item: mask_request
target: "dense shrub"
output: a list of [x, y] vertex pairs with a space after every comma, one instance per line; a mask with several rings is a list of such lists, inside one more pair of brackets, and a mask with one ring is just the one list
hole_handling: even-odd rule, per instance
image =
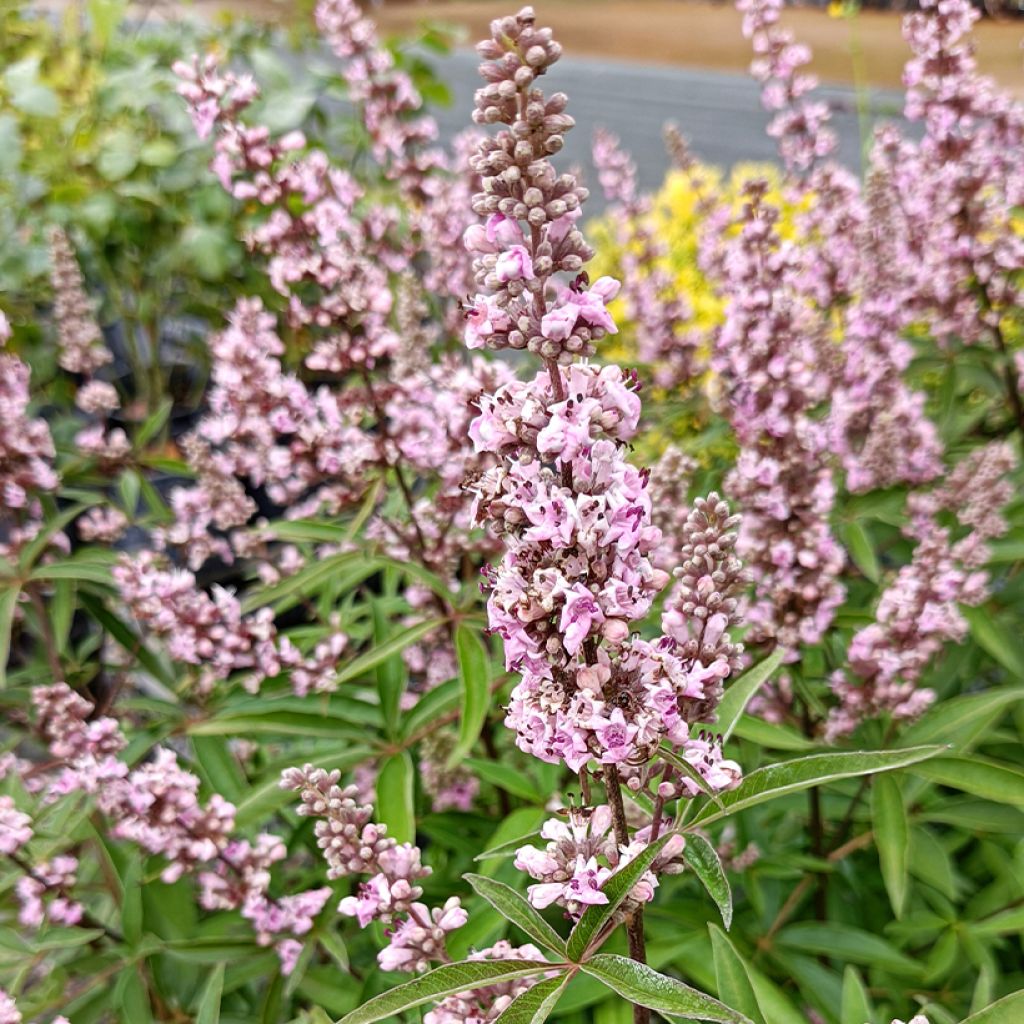
[[[0, 357], [0, 697], [6, 713], [1, 791], [0, 1021], [371, 1021], [425, 1013], [426, 1021], [647, 1021], [651, 1016], [760, 1024], [1012, 1023], [1021, 1018], [1022, 716], [1020, 382], [1024, 114], [976, 73], [965, 38], [973, 15], [957, 0], [909, 16], [908, 116], [924, 124], [920, 142], [883, 128], [863, 182], [833, 162], [827, 111], [801, 68], [808, 56], [777, 24], [779, 0], [742, 0], [782, 170], [738, 169], [726, 182], [668, 133], [677, 167], [657, 197], [638, 195], [631, 162], [607, 133], [595, 139], [595, 163], [612, 211], [584, 233], [585, 186], [558, 165], [572, 103], [555, 90], [560, 46], [527, 9], [492, 24], [471, 132], [443, 148], [422, 101], [435, 83], [407, 52], [387, 48], [351, 0], [320, 0], [316, 25], [334, 57], [279, 58], [254, 36], [105, 35], [102, 21], [73, 47], [41, 25], [12, 15], [8, 150], [5, 352]], [[186, 402], [174, 388], [164, 331], [187, 314], [203, 345]], [[55, 130], [85, 154], [43, 142]]]

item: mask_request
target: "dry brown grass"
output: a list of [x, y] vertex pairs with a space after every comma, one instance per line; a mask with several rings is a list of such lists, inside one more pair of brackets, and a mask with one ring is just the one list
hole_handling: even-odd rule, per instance
[[[533, 0], [539, 17], [552, 26], [568, 52], [594, 56], [744, 72], [750, 59], [749, 45], [740, 32], [740, 18], [731, 3], [712, 4], [698, 0]], [[864, 12], [853, 19], [832, 18], [824, 11], [798, 8], [788, 10], [784, 19], [815, 52], [814, 69], [825, 82], [852, 83], [857, 77], [853, 55], [858, 46], [862, 55], [863, 81], [874, 86], [898, 87], [907, 51], [900, 32], [900, 16], [881, 12]], [[481, 37], [493, 17], [515, 10], [518, 0], [420, 0], [416, 2], [391, 2], [375, 10], [374, 17], [388, 31], [403, 31], [430, 17], [462, 26], [471, 40]], [[1024, 93], [1024, 64], [1021, 47], [1024, 23], [1018, 21], [983, 21], [975, 32], [979, 60], [984, 70], [1018, 93]]]

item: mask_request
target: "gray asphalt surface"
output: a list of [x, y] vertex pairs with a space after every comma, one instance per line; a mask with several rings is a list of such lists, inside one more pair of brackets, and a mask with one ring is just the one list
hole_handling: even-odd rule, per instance
[[[657, 189], [670, 165], [662, 143], [662, 127], [667, 120], [678, 123], [696, 155], [708, 162], [725, 168], [747, 160], [776, 161], [776, 144], [764, 131], [769, 119], [761, 104], [758, 86], [749, 77], [722, 72], [661, 66], [647, 66], [604, 59], [567, 56], [555, 65], [544, 84], [549, 91], [565, 91], [570, 97], [569, 113], [577, 120], [576, 128], [569, 133], [562, 159], [585, 168], [592, 193], [589, 213], [597, 213], [603, 204], [592, 170], [590, 143], [594, 128], [601, 125], [617, 133], [636, 161], [640, 186], [644, 191]], [[430, 58], [454, 95], [454, 106], [434, 112], [446, 140], [471, 124], [472, 97], [481, 80], [476, 72], [478, 58], [469, 50], [459, 50], [444, 58]], [[850, 169], [859, 170], [861, 144], [854, 90], [825, 86], [820, 94], [833, 105], [833, 125], [840, 137], [840, 158]], [[903, 97], [897, 92], [872, 91], [868, 98], [869, 122], [898, 119]]]

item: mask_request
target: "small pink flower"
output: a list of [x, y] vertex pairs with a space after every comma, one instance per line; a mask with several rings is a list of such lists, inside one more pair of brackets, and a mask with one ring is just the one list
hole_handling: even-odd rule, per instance
[[518, 244], [505, 249], [498, 258], [495, 267], [495, 272], [499, 281], [503, 283], [518, 280], [531, 280], [534, 276], [532, 260], [529, 252], [524, 245]]

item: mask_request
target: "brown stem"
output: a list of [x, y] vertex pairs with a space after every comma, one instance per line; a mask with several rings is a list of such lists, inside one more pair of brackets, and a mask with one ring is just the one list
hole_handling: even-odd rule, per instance
[[[617, 769], [614, 764], [604, 764], [603, 775], [612, 816], [612, 823], [617, 845], [621, 848], [629, 844], [629, 835], [619, 777]], [[646, 951], [642, 908], [638, 908], [626, 918], [626, 926], [630, 957], [640, 963], [646, 963]], [[650, 1010], [638, 1004], [634, 1004], [633, 1011], [634, 1024], [650, 1024]]]
[[55, 683], [65, 681], [57, 647], [56, 639], [42, 599], [35, 585], [28, 584], [25, 588], [38, 618], [43, 636], [46, 657]]

